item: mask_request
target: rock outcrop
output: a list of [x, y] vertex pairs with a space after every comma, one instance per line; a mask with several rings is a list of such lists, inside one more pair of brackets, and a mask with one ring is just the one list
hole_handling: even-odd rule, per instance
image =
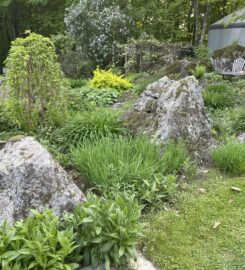
[[200, 87], [194, 76], [190, 76], [178, 81], [171, 80], [167, 77], [163, 77], [158, 81], [149, 85], [134, 105], [134, 109], [127, 113], [126, 118], [131, 129], [136, 133], [143, 133], [148, 135], [160, 143], [164, 143], [170, 139], [181, 139], [186, 142], [191, 152], [205, 160], [207, 158], [207, 149], [212, 145], [211, 126], [205, 109]]
[[21, 138], [8, 142], [0, 152], [0, 222], [6, 219], [11, 222], [23, 218], [29, 214], [30, 209], [36, 209], [40, 211], [47, 207], [52, 208], [55, 214], [60, 215], [66, 210], [72, 210], [76, 204], [84, 200], [84, 195], [73, 182], [69, 179], [67, 174], [63, 169], [52, 157], [47, 150], [38, 143], [34, 138], [30, 137]]

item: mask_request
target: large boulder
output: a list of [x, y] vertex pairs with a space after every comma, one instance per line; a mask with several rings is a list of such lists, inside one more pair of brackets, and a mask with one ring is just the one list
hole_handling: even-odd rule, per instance
[[167, 77], [163, 77], [158, 81], [151, 84], [146, 89], [135, 104], [133, 110], [127, 113], [126, 118], [131, 129], [137, 134], [142, 133], [147, 134], [160, 143], [164, 143], [170, 139], [181, 139], [186, 142], [191, 152], [204, 160], [207, 158], [208, 148], [212, 145], [211, 126], [205, 109], [200, 87], [194, 76], [190, 76], [178, 81], [171, 80]]
[[32, 137], [20, 138], [7, 143], [4, 148], [0, 152], [0, 222], [7, 218], [11, 222], [26, 217], [29, 213], [31, 209], [36, 209], [40, 211], [47, 207], [52, 208], [55, 214], [60, 215], [65, 211], [72, 210], [77, 203], [84, 201], [84, 195], [73, 182], [69, 179], [67, 174], [64, 170], [52, 157], [47, 150]]

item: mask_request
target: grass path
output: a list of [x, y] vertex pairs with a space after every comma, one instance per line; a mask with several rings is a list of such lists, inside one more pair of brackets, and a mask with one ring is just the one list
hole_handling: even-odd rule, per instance
[[[187, 187], [180, 194], [179, 202], [176, 210], [164, 211], [152, 214], [146, 218], [147, 228], [146, 236], [143, 244], [145, 253], [155, 264], [161, 270], [245, 270], [245, 178], [224, 179], [220, 176], [211, 176], [209, 180], [203, 181]], [[241, 192], [231, 191], [232, 186], [240, 188]], [[200, 192], [200, 188], [206, 189], [206, 193]]]

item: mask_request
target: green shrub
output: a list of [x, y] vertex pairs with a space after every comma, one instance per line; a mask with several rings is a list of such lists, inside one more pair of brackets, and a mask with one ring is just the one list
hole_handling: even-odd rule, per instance
[[181, 169], [187, 157], [187, 152], [182, 143], [171, 143], [167, 145], [163, 156], [161, 147], [150, 142], [147, 138], [140, 137], [135, 139], [123, 138], [105, 138], [99, 141], [85, 144], [76, 149], [73, 149], [72, 154], [74, 162], [78, 170], [85, 176], [87, 180], [95, 185], [97, 189], [105, 193], [109, 191], [126, 191], [134, 193], [136, 197], [141, 203], [154, 206], [154, 202], [160, 199], [166, 199], [176, 185], [175, 178], [167, 178], [163, 175], [173, 174]]
[[233, 120], [232, 127], [235, 132], [245, 132], [245, 110], [243, 107], [242, 109], [236, 110], [234, 113], [234, 115], [232, 119]]
[[81, 89], [79, 88], [68, 88], [66, 89], [64, 94], [65, 94], [67, 102], [67, 107], [69, 111], [76, 112], [89, 111], [87, 110], [93, 109], [94, 105], [89, 102], [83, 94]]
[[206, 72], [206, 67], [203, 65], [198, 65], [200, 66], [196, 66], [195, 68], [190, 70], [191, 74], [193, 75], [198, 79], [199, 79], [203, 78]]
[[235, 93], [231, 87], [225, 84], [219, 84], [215, 85], [212, 85], [207, 87], [203, 92], [203, 96], [205, 105], [214, 109], [230, 107], [234, 105], [236, 101], [236, 97]]
[[29, 131], [35, 129], [42, 121], [49, 106], [56, 107], [58, 106], [60, 98], [60, 93], [63, 83], [62, 74], [55, 51], [55, 48], [50, 39], [34, 33], [28, 33], [29, 35], [25, 38], [18, 38], [13, 42], [6, 61], [7, 74], [6, 75], [7, 92], [10, 96], [9, 109], [15, 122], [25, 130]]
[[73, 263], [68, 263], [66, 262], [68, 258], [76, 248], [75, 243], [75, 237], [72, 228], [70, 229], [61, 230], [58, 218], [54, 216], [50, 210], [47, 210], [41, 214], [36, 211], [33, 211], [34, 216], [28, 218], [23, 221], [19, 221], [12, 227], [8, 224], [6, 222], [1, 225], [0, 230], [0, 265], [2, 270], [22, 270], [29, 269], [38, 270], [45, 269], [49, 270], [53, 269], [68, 270], [77, 269], [80, 265]]
[[120, 113], [112, 110], [98, 109], [94, 111], [85, 112], [76, 114], [73, 118], [73, 116], [65, 123], [63, 128], [61, 128], [60, 132], [60, 136], [63, 142], [68, 145], [77, 145], [87, 140], [94, 140], [99, 139], [106, 136], [113, 135], [125, 135], [127, 132], [122, 120], [120, 118]]
[[122, 77], [124, 76], [120, 76], [116, 74], [115, 74], [110, 70], [108, 70], [108, 71], [97, 68], [94, 72], [94, 76], [89, 85], [92, 87], [90, 88], [96, 88], [100, 89], [109, 88], [117, 90], [118, 92], [122, 92], [130, 89], [134, 86], [126, 79]]
[[83, 99], [98, 106], [108, 106], [113, 105], [116, 101], [117, 103], [119, 95], [118, 91], [106, 88], [102, 89], [98, 89], [82, 88], [79, 93]]
[[128, 258], [136, 256], [136, 248], [139, 237], [141, 236], [142, 226], [139, 221], [141, 209], [133, 199], [125, 194], [121, 195], [115, 195], [112, 200], [105, 199], [104, 197], [99, 198], [91, 193], [87, 195], [87, 201], [82, 204], [75, 209], [74, 213], [66, 218], [68, 225], [72, 227], [77, 234], [76, 239], [79, 246], [78, 250], [76, 251], [77, 257], [82, 256], [84, 265], [87, 266], [91, 264], [93, 268], [102, 263], [105, 264], [106, 270], [109, 270], [111, 264], [117, 267], [125, 263]]
[[245, 173], [245, 144], [232, 140], [230, 140], [224, 145], [223, 145], [212, 151], [212, 155], [214, 162], [215, 166], [224, 172], [229, 173], [233, 175], [240, 175], [244, 173]]
[[87, 80], [83, 79], [68, 79], [69, 86], [72, 88], [80, 88], [84, 86], [86, 86], [87, 82]]
[[1, 101], [0, 102], [0, 131], [4, 132], [9, 131], [16, 129], [16, 127], [8, 112], [7, 103], [8, 102], [3, 100]]

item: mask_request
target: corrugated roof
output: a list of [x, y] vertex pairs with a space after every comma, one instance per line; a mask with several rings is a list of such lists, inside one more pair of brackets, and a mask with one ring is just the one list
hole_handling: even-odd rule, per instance
[[212, 25], [226, 25], [226, 26], [236, 23], [244, 23], [245, 21], [245, 6], [244, 8], [227, 16], [215, 23]]

